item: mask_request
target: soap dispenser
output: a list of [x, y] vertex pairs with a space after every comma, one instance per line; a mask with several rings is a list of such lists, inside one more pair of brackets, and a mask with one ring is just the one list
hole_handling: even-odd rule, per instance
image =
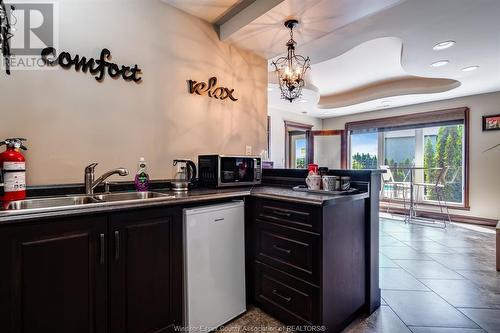
[[149, 187], [149, 175], [147, 169], [147, 165], [145, 161], [144, 157], [141, 157], [138, 163], [137, 174], [136, 172], [135, 179], [135, 186], [137, 191], [140, 192], [144, 192], [148, 191]]

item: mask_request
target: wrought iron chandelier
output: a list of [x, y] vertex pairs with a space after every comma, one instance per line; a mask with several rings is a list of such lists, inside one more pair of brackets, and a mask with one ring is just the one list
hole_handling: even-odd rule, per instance
[[310, 58], [295, 54], [295, 46], [297, 44], [293, 38], [293, 28], [298, 24], [298, 20], [294, 19], [291, 19], [286, 21], [284, 25], [290, 30], [290, 40], [286, 43], [287, 49], [287, 56], [279, 58], [271, 63], [275, 68], [276, 73], [278, 77], [279, 86], [281, 91], [281, 98], [292, 102], [301, 96], [302, 89], [305, 84], [304, 78], [307, 70], [310, 69]]

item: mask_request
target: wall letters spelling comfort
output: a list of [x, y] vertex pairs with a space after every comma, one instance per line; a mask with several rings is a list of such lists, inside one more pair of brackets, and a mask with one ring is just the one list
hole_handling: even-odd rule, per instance
[[195, 93], [202, 96], [205, 92], [210, 97], [223, 100], [228, 98], [234, 101], [239, 100], [233, 96], [234, 89], [230, 89], [225, 87], [216, 87], [217, 81], [217, 77], [212, 77], [208, 80], [208, 84], [204, 82], [199, 82], [192, 80], [188, 80], [189, 88], [189, 94], [194, 94]]
[[63, 68], [68, 69], [74, 66], [75, 71], [81, 71], [85, 73], [90, 72], [90, 74], [95, 75], [95, 79], [100, 82], [104, 79], [106, 71], [110, 77], [115, 78], [121, 76], [124, 80], [139, 83], [142, 79], [139, 75], [141, 74], [141, 70], [136, 63], [134, 67], [126, 66], [118, 66], [117, 64], [107, 61], [107, 59], [111, 59], [111, 53], [108, 49], [104, 48], [101, 52], [100, 58], [97, 60], [91, 58], [87, 60], [86, 57], [80, 57], [78, 54], [73, 57], [67, 52], [61, 52], [58, 57], [55, 48], [51, 47], [47, 47], [41, 51], [42, 59], [46, 65], [53, 66], [58, 64]]

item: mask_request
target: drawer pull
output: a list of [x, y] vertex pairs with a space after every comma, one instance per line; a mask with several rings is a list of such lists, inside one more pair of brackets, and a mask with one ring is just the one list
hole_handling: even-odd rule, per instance
[[274, 243], [273, 247], [275, 250], [288, 254], [292, 253], [291, 252], [291, 250], [287, 249], [285, 249], [275, 244]]
[[287, 212], [280, 211], [274, 210], [273, 213], [280, 216], [291, 217], [292, 215], [291, 213]]
[[292, 299], [292, 297], [287, 297], [282, 295], [277, 291], [279, 290], [274, 289], [273, 292], [273, 294], [277, 296], [287, 302], [290, 302]]

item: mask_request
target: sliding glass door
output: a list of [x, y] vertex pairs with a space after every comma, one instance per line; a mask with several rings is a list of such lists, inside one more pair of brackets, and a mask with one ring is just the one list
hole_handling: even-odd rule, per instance
[[[464, 121], [448, 121], [441, 123], [425, 123], [409, 126], [398, 126], [392, 123], [390, 127], [373, 128], [349, 131], [350, 167], [354, 169], [366, 169], [389, 168], [390, 172], [391, 182], [409, 182], [410, 167], [420, 167], [413, 171], [414, 182], [425, 184], [435, 184], [439, 183], [444, 186], [444, 200], [450, 204], [465, 205], [465, 130]], [[420, 203], [433, 203], [437, 201], [437, 195], [432, 186], [419, 186], [416, 190], [416, 197]], [[403, 199], [402, 190], [396, 190], [390, 193], [391, 199]], [[388, 186], [385, 190], [393, 191], [394, 187]], [[443, 178], [439, 181], [440, 173]]]
[[[437, 183], [439, 175], [438, 170], [446, 165], [447, 168], [445, 178], [444, 196], [446, 201], [452, 203], [464, 203], [464, 197], [463, 191], [464, 187], [464, 124], [443, 126], [427, 128], [424, 132], [423, 164], [426, 169], [423, 176], [426, 183]], [[436, 201], [437, 197], [436, 192], [428, 188], [423, 194], [425, 200], [432, 201]]]

